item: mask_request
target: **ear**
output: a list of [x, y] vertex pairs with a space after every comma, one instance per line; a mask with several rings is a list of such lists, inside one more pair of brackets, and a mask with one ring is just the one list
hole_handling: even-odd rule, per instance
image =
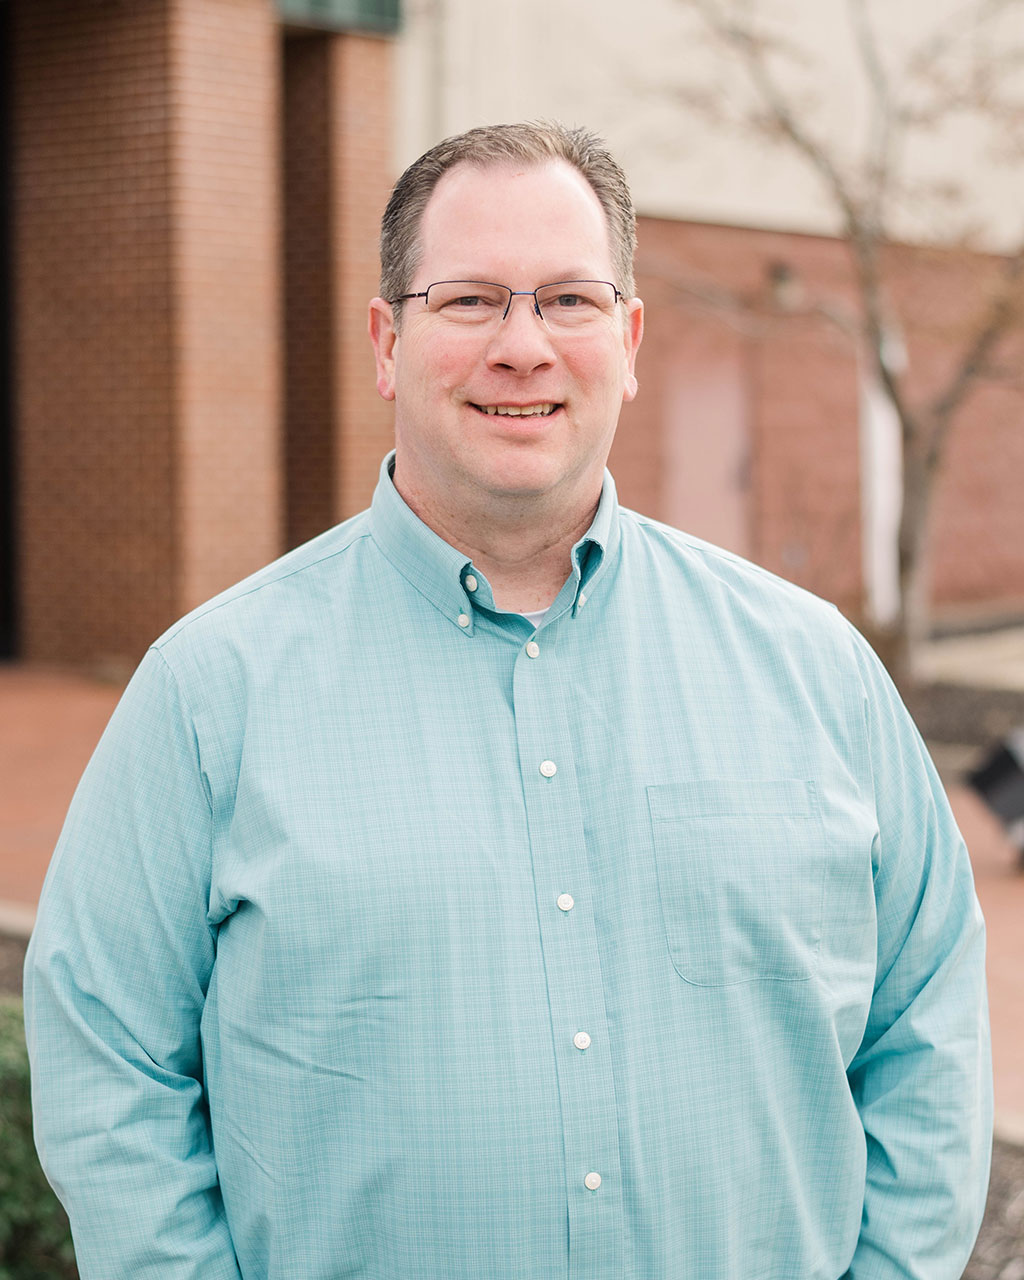
[[632, 401], [637, 393], [638, 385], [635, 373], [636, 355], [643, 337], [644, 321], [644, 303], [638, 298], [632, 298], [626, 304], [626, 322], [624, 328], [624, 338], [626, 361], [626, 376], [623, 397], [624, 401]]
[[374, 349], [377, 378], [376, 384], [379, 393], [383, 399], [390, 401], [395, 400], [395, 346], [397, 339], [394, 321], [393, 309], [390, 303], [379, 297], [375, 297], [369, 304], [368, 331]]

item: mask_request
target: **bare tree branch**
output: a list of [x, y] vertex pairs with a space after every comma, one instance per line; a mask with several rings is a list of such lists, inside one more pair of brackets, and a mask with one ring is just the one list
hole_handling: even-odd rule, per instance
[[1024, 371], [1017, 365], [1011, 366], [998, 363], [988, 362], [979, 376], [987, 382], [1016, 390], [1024, 390]]
[[752, 27], [732, 20], [716, 0], [690, 0], [691, 7], [701, 15], [709, 26], [730, 49], [738, 55], [775, 129], [806, 158], [826, 184], [843, 214], [847, 227], [851, 227], [858, 216], [856, 203], [849, 185], [834, 162], [825, 144], [816, 139], [798, 119], [792, 106], [768, 69], [765, 54], [767, 42], [764, 36], [753, 31]]
[[[976, 0], [964, 6], [911, 53], [905, 63], [906, 83], [916, 85], [926, 93], [927, 99], [906, 108], [907, 123], [921, 129], [933, 129], [952, 116], [972, 111], [981, 112], [993, 119], [1000, 114], [1006, 123], [1018, 120], [1022, 103], [1013, 91], [1019, 83], [1020, 60], [1024, 49], [1019, 43], [1010, 45], [998, 27], [1000, 20], [1014, 13], [1024, 13], [1023, 0]], [[992, 45], [980, 51], [985, 36], [992, 36]], [[965, 50], [970, 52], [968, 66], [963, 67]]]
[[706, 314], [710, 314], [735, 332], [745, 336], [758, 336], [781, 321], [815, 318], [826, 320], [855, 351], [862, 347], [863, 325], [860, 315], [851, 307], [836, 299], [798, 297], [795, 301], [783, 304], [771, 298], [757, 295], [774, 310], [760, 310], [758, 302], [751, 296], [730, 289], [713, 280], [680, 271], [674, 260], [641, 252], [636, 263], [638, 272], [649, 275]]
[[1024, 276], [1024, 237], [1017, 250], [1005, 260], [1000, 284], [983, 318], [944, 390], [934, 399], [929, 408], [933, 425], [924, 460], [931, 471], [937, 467], [956, 412], [976, 382], [990, 371], [990, 357], [1016, 318], [1020, 300], [1018, 295]]
[[[703, 20], [707, 30], [745, 76], [760, 113], [747, 119], [751, 128], [788, 146], [821, 181], [839, 219], [851, 256], [858, 312], [852, 321], [843, 308], [799, 298], [774, 313], [778, 316], [822, 315], [853, 339], [872, 362], [878, 382], [899, 421], [903, 452], [902, 508], [897, 546], [900, 588], [900, 614], [893, 627], [893, 660], [904, 669], [927, 624], [925, 554], [935, 477], [954, 421], [967, 396], [981, 379], [1002, 376], [994, 364], [1009, 332], [1024, 329], [1024, 239], [1003, 261], [998, 284], [953, 360], [944, 385], [929, 399], [912, 395], [904, 361], [893, 357], [896, 314], [886, 295], [894, 243], [889, 240], [888, 223], [899, 210], [943, 214], [943, 242], [949, 252], [949, 214], [958, 203], [965, 218], [972, 212], [954, 173], [942, 180], [906, 172], [909, 141], [962, 115], [987, 128], [990, 140], [1002, 153], [1001, 163], [1024, 167], [1024, 99], [1020, 91], [1024, 44], [1010, 21], [1024, 14], [1024, 0], [965, 0], [950, 18], [937, 18], [928, 37], [891, 69], [877, 24], [882, 0], [845, 0], [868, 102], [868, 132], [852, 163], [839, 145], [815, 128], [816, 116], [793, 87], [783, 55], [793, 64], [801, 62], [794, 47], [765, 27], [756, 0], [678, 0]], [[766, 324], [763, 294], [747, 301]], [[960, 228], [960, 248], [970, 245], [971, 225], [965, 221]]]
[[641, 254], [636, 261], [637, 270], [650, 275], [701, 310], [711, 314], [735, 332], [748, 336], [760, 331], [761, 325], [752, 308], [750, 299], [713, 280], [698, 278], [695, 274], [681, 272], [674, 262], [656, 255]]
[[930, 69], [937, 67], [950, 54], [963, 48], [973, 35], [1011, 11], [1024, 9], [1023, 0], [973, 0], [965, 5], [945, 23], [929, 32], [928, 37], [912, 53], [907, 61], [907, 71], [913, 75], [927, 75]]
[[[913, 436], [914, 420], [908, 408], [899, 372], [886, 355], [888, 347], [882, 284], [878, 259], [882, 230], [875, 218], [866, 215], [862, 204], [833, 159], [825, 142], [819, 141], [801, 121], [767, 65], [766, 40], [749, 24], [732, 19], [717, 0], [689, 0], [690, 4], [732, 52], [738, 56], [765, 110], [779, 134], [799, 153], [823, 179], [843, 219], [846, 238], [851, 246], [864, 308], [864, 340], [874, 359], [877, 373], [896, 410], [906, 440]], [[862, 55], [868, 63], [874, 58], [884, 86], [884, 73], [865, 14], [862, 10], [859, 19], [862, 31]], [[854, 9], [862, 6], [862, 0], [851, 0]], [[878, 108], [880, 115], [887, 113], [884, 106]]]
[[881, 235], [897, 137], [896, 133], [900, 115], [894, 101], [889, 78], [881, 56], [877, 36], [868, 11], [868, 0], [847, 0], [847, 7], [861, 61], [871, 93], [871, 124], [867, 152], [865, 204], [867, 215], [876, 233]]
[[866, 0], [847, 0], [847, 7], [862, 67], [869, 91], [871, 124], [865, 166], [865, 187], [863, 205], [848, 230], [865, 307], [865, 338], [873, 356], [876, 371], [897, 413], [905, 439], [913, 433], [913, 419], [905, 400], [901, 376], [889, 356], [891, 339], [886, 322], [878, 253], [885, 234], [885, 210], [890, 186], [898, 128], [902, 123], [901, 114], [895, 103], [892, 90]]

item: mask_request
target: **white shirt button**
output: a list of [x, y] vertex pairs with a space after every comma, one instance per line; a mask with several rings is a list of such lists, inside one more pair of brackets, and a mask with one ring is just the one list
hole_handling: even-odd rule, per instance
[[581, 592], [579, 596], [578, 603], [579, 607], [583, 607], [587, 601], [587, 597], [585, 593]]
[[602, 1181], [601, 1175], [596, 1172], [589, 1172], [584, 1179], [584, 1183], [587, 1189], [592, 1190], [598, 1189], [601, 1185]]
[[591, 1038], [589, 1034], [584, 1031], [576, 1032], [573, 1038], [573, 1042], [576, 1048], [580, 1050], [585, 1050], [591, 1046]]
[[530, 640], [526, 646], [526, 653], [531, 658], [535, 658], [539, 656], [540, 648], [536, 641]]
[[467, 591], [472, 592], [476, 591], [478, 586], [478, 581], [475, 576], [471, 574], [467, 574], [464, 580], [464, 584]]
[[574, 899], [569, 893], [563, 893], [556, 899], [556, 904], [561, 911], [566, 912], [571, 911], [574, 906]]
[[465, 628], [470, 625], [470, 619], [468, 615], [462, 612], [458, 617], [457, 620], [459, 626]]
[[557, 771], [557, 766], [552, 760], [544, 760], [539, 767], [540, 772], [544, 777], [549, 778], [553, 777]]

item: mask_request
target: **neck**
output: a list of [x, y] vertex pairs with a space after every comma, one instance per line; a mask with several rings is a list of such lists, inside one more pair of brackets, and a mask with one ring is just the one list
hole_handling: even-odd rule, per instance
[[402, 498], [418, 517], [451, 546], [471, 558], [490, 583], [496, 608], [514, 612], [535, 611], [549, 607], [572, 571], [571, 549], [590, 528], [601, 494], [569, 510], [548, 510], [541, 504], [514, 497], [498, 503], [489, 502], [486, 511], [474, 511], [441, 502], [430, 502], [413, 486], [406, 486], [397, 467], [393, 481]]

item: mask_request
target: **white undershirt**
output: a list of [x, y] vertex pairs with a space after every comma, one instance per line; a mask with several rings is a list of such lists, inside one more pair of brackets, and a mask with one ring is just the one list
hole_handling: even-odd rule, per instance
[[529, 612], [523, 611], [522, 616], [526, 618], [535, 628], [539, 627], [543, 621], [548, 611], [548, 607], [540, 610]]

